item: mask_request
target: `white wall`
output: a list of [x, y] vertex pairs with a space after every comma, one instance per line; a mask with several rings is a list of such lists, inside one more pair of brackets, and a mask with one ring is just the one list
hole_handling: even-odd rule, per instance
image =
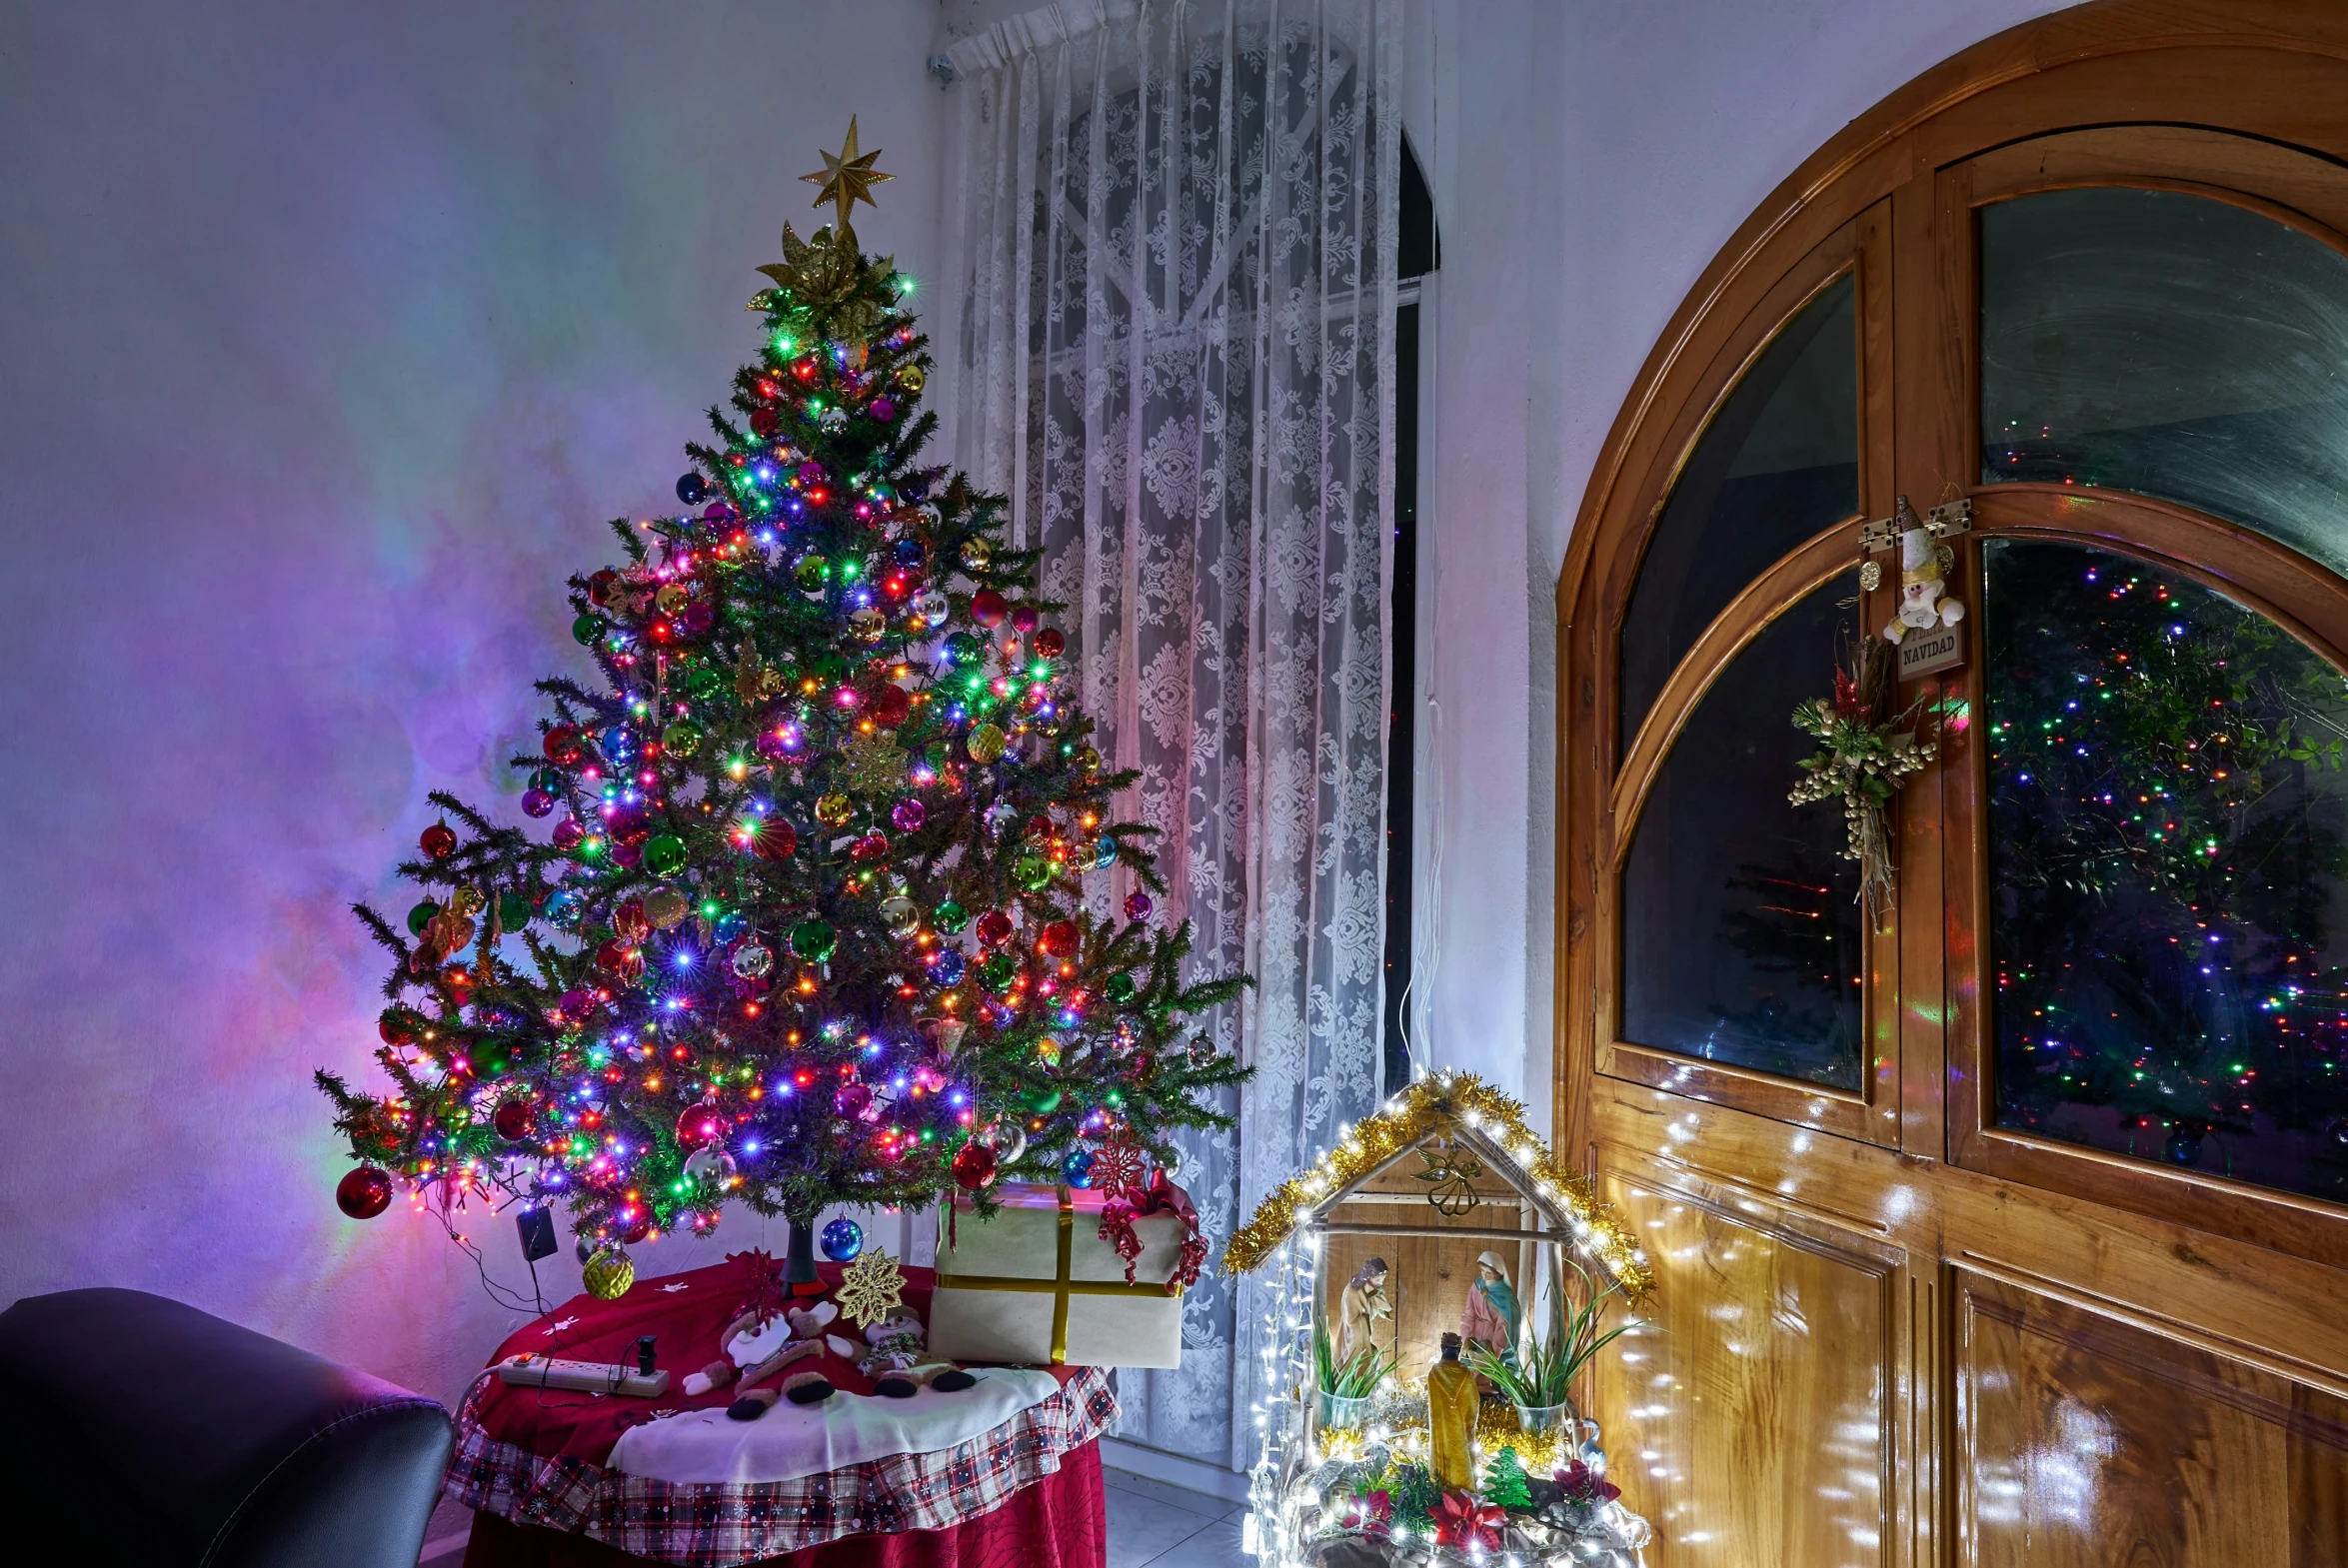
[[1599, 449], [1640, 365], [1701, 269], [1774, 186], [1847, 121], [1932, 64], [2014, 23], [2059, 7], [2041, 0], [1410, 0], [1408, 131], [1427, 169], [1441, 231], [1443, 268], [1431, 288], [1430, 439], [1420, 531], [1420, 594], [1432, 597], [1418, 648], [1422, 674], [1419, 908], [1435, 910], [1417, 952], [1418, 1033], [1433, 1060], [1471, 1068], [1523, 1092], [1544, 1124], [1549, 1110], [1555, 767], [1554, 594], [1568, 536]]
[[[858, 218], [860, 237], [935, 286], [945, 95], [924, 73], [937, 0], [701, 0], [684, 7], [597, 0], [405, 0], [393, 5], [97, 0], [0, 7], [0, 518], [12, 593], [0, 626], [0, 1300], [76, 1285], [121, 1284], [169, 1294], [447, 1400], [520, 1318], [491, 1304], [464, 1255], [406, 1205], [363, 1225], [342, 1218], [331, 1196], [343, 1167], [311, 1069], [369, 1075], [383, 964], [346, 905], [398, 893], [388, 873], [430, 818], [429, 787], [511, 804], [505, 759], [532, 735], [538, 676], [583, 671], [561, 585], [614, 550], [602, 520], [670, 508], [683, 452], [758, 341], [746, 303], [787, 219], [812, 230], [810, 171], [855, 113], [895, 179]], [[761, 1239], [756, 1218], [734, 1215], [713, 1242], [667, 1241], [639, 1256], [648, 1273], [701, 1265]], [[528, 1288], [509, 1220], [467, 1220], [506, 1285]], [[579, 1288], [569, 1251], [540, 1268], [556, 1301]]]

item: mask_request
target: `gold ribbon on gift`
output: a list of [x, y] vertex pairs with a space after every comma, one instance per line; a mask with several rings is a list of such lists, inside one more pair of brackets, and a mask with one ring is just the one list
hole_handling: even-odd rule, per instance
[[[1171, 1291], [1167, 1283], [1077, 1280], [1072, 1278], [1075, 1207], [1072, 1189], [1064, 1185], [1057, 1188], [1059, 1206], [1056, 1275], [1050, 1279], [1039, 1276], [1004, 1276], [937, 1273], [933, 1288], [1036, 1292], [1050, 1288], [1055, 1296], [1051, 1335], [1051, 1364], [1062, 1365], [1066, 1363], [1068, 1322], [1072, 1295], [1144, 1296], [1160, 1300], [1180, 1298], [1184, 1291], [1177, 1282]], [[958, 1204], [960, 1199], [950, 1194], [950, 1203]]]

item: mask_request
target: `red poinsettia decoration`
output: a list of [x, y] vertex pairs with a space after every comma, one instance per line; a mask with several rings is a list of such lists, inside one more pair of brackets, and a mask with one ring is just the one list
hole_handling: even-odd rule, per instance
[[1391, 1493], [1384, 1488], [1338, 1498], [1334, 1503], [1335, 1520], [1338, 1528], [1383, 1538], [1389, 1530], [1392, 1510]]
[[1453, 1492], [1442, 1495], [1433, 1513], [1439, 1544], [1462, 1548], [1477, 1544], [1496, 1549], [1500, 1544], [1506, 1520], [1505, 1510], [1497, 1505], [1479, 1502], [1469, 1494]]
[[1865, 707], [1857, 680], [1847, 670], [1836, 668], [1833, 679], [1833, 705], [1836, 716], [1843, 719], [1856, 719], [1862, 717]]
[[1589, 1505], [1612, 1501], [1620, 1496], [1620, 1489], [1603, 1478], [1602, 1474], [1577, 1459], [1554, 1472], [1554, 1478], [1566, 1500], [1574, 1504]]

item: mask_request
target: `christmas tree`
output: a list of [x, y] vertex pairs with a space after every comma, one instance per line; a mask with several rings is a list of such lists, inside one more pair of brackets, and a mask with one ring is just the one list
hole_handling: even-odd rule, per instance
[[1039, 552], [1007, 548], [998, 498], [917, 459], [937, 420], [918, 410], [930, 359], [892, 262], [861, 255], [848, 216], [881, 175], [851, 124], [846, 149], [815, 176], [839, 218], [804, 242], [788, 228], [758, 296], [764, 339], [675, 490], [687, 514], [614, 526], [623, 559], [570, 583], [575, 637], [593, 656], [601, 686], [556, 677], [537, 685], [551, 707], [519, 806], [553, 828], [544, 839], [447, 794], [401, 875], [423, 889], [403, 927], [363, 904], [356, 911], [393, 957], [377, 1055], [391, 1088], [378, 1095], [318, 1073], [358, 1161], [337, 1196], [354, 1216], [382, 1212], [399, 1177], [442, 1214], [472, 1198], [566, 1201], [584, 1245], [607, 1251], [668, 1229], [710, 1230], [729, 1200], [793, 1222], [794, 1278], [811, 1278], [810, 1223], [829, 1204], [922, 1205], [959, 1183], [986, 1209], [1006, 1176], [1086, 1182], [1096, 1157], [1129, 1181], [1144, 1157], [1168, 1161], [1174, 1128], [1229, 1124], [1205, 1098], [1244, 1073], [1188, 1021], [1233, 996], [1243, 978], [1183, 979], [1190, 930], [1153, 923], [1151, 829], [1108, 818], [1134, 774], [1107, 772], [1063, 686], [1065, 641], [1033, 594]]

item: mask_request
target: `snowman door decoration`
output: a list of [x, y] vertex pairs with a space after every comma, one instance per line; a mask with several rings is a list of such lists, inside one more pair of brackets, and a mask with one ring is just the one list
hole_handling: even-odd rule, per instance
[[1953, 550], [1938, 541], [1927, 527], [1913, 523], [1912, 512], [1905, 519], [1913, 524], [1901, 533], [1900, 598], [1895, 618], [1884, 627], [1882, 635], [1889, 643], [1900, 645], [1910, 632], [1952, 627], [1964, 617], [1963, 604], [1947, 596], [1945, 574], [1953, 564]]

